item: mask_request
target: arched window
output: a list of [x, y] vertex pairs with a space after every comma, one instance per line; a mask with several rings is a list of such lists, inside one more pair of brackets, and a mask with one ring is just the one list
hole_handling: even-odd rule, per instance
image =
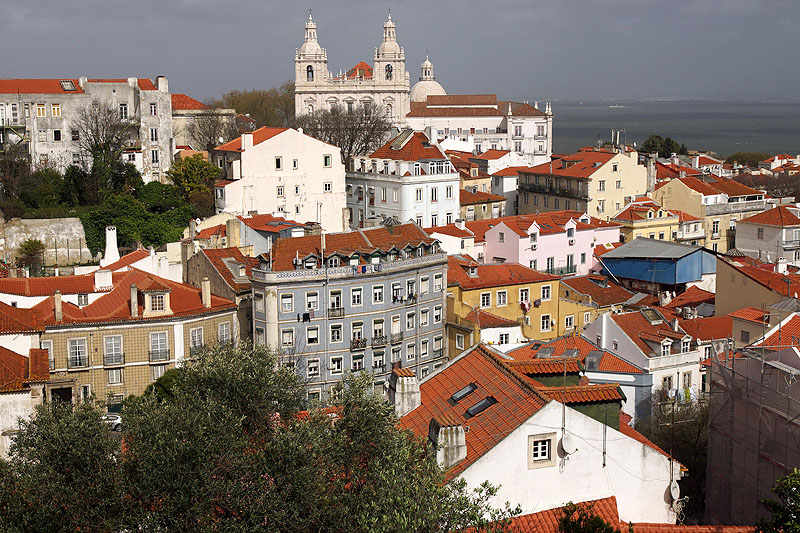
[[387, 103], [386, 106], [386, 116], [388, 117], [392, 117], [392, 105], [391, 103]]
[[388, 64], [387, 64], [385, 68], [385, 79], [388, 80], [392, 80], [393, 74], [393, 69], [392, 65]]
[[313, 66], [309, 65], [308, 65], [306, 70], [307, 76], [307, 81], [312, 82], [314, 81], [314, 71]]
[[308, 104], [307, 107], [307, 112], [308, 114], [312, 114], [314, 111], [314, 107], [312, 104]]

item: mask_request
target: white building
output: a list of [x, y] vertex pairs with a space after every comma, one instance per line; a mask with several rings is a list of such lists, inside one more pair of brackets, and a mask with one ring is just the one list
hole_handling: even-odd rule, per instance
[[329, 71], [327, 52], [317, 41], [317, 27], [310, 14], [305, 27], [305, 41], [295, 54], [295, 116], [339, 105], [349, 108], [366, 103], [372, 103], [382, 106], [393, 124], [401, 125], [409, 108], [409, 76], [405, 68], [405, 50], [397, 44], [395, 24], [389, 16], [383, 28], [383, 40], [374, 52], [374, 66], [361, 62], [345, 72], [334, 75]]
[[459, 196], [460, 180], [457, 172], [442, 150], [422, 132], [407, 129], [368, 156], [352, 159], [352, 169], [347, 174], [347, 204], [350, 209], [350, 226], [354, 228], [364, 227], [365, 220], [373, 218], [392, 217], [401, 222], [414, 221], [421, 227], [449, 224], [459, 217]]
[[735, 236], [736, 248], [748, 255], [769, 262], [783, 259], [795, 266], [800, 266], [800, 210], [795, 206], [779, 206], [774, 208], [738, 221]]
[[345, 194], [345, 173], [338, 148], [290, 128], [273, 128], [266, 127], [247, 133], [243, 133], [240, 137], [218, 147], [212, 153], [211, 159], [223, 169], [223, 178], [215, 184], [215, 211], [243, 215], [255, 211], [259, 213], [278, 213], [303, 222], [318, 222], [326, 232], [341, 232], [347, 217]]

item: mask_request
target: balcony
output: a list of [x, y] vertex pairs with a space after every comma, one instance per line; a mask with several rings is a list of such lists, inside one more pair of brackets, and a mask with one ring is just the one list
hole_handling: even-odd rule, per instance
[[0, 121], [0, 125], [4, 127], [21, 129], [25, 130], [26, 126], [25, 120], [21, 118], [13, 119], [15, 118], [5, 118]]
[[765, 200], [749, 200], [751, 201], [731, 202], [716, 204], [711, 204], [705, 205], [705, 210], [706, 216], [715, 215], [720, 215], [734, 213], [740, 213], [749, 211], [758, 212], [762, 211], [768, 208]]
[[438, 358], [442, 357], [443, 355], [443, 348], [433, 349], [433, 357]]
[[588, 202], [589, 200], [588, 192], [581, 187], [577, 189], [562, 186], [557, 188], [553, 185], [532, 183], [523, 181], [519, 185], [519, 190], [526, 192], [539, 193], [568, 198], [572, 198]]
[[712, 232], [711, 238], [714, 239], [719, 239], [720, 237], [720, 233], [718, 232]]
[[366, 348], [367, 342], [367, 338], [351, 338], [350, 349], [353, 350], [362, 350]]
[[568, 265], [568, 266], [553, 268], [548, 268], [544, 270], [545, 273], [555, 275], [565, 275], [572, 274], [576, 273], [577, 269], [577, 265]]
[[785, 240], [781, 242], [781, 245], [784, 250], [795, 250], [800, 249], [800, 240]]
[[387, 366], [383, 363], [373, 363], [372, 369], [373, 373], [377, 374], [384, 373], [387, 371]]
[[384, 335], [377, 335], [372, 337], [372, 341], [371, 343], [372, 347], [386, 346], [387, 342], [387, 337]]
[[538, 134], [534, 135], [534, 140], [547, 140], [547, 135], [541, 135]]
[[149, 358], [150, 362], [158, 362], [165, 361], [169, 360], [170, 356], [170, 349], [160, 349], [158, 350], [150, 350], [149, 354]]
[[115, 354], [104, 354], [103, 361], [104, 366], [111, 366], [124, 365], [125, 359], [123, 353], [119, 353]]
[[399, 343], [403, 341], [404, 336], [403, 332], [398, 332], [400, 333], [392, 333], [390, 337], [390, 343], [393, 344]]
[[78, 356], [74, 356], [70, 355], [67, 362], [68, 364], [68, 369], [75, 369], [84, 368], [88, 367], [88, 356], [86, 355]]
[[329, 308], [328, 313], [329, 318], [340, 318], [345, 316], [345, 311], [343, 307], [333, 307]]

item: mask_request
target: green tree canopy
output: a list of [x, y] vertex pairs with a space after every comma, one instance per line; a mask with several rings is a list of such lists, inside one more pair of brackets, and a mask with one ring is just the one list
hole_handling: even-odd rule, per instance
[[290, 127], [294, 122], [294, 82], [287, 81], [278, 87], [265, 90], [234, 90], [224, 94], [220, 99], [208, 102], [212, 107], [235, 109], [237, 113], [249, 115], [256, 123], [258, 127], [266, 126], [283, 127]]
[[188, 201], [192, 196], [207, 196], [211, 198], [214, 181], [219, 177], [221, 170], [219, 167], [208, 161], [200, 154], [196, 154], [190, 157], [176, 160], [172, 167], [168, 172], [168, 176], [174, 185], [182, 192], [184, 200]]
[[[561, 515], [558, 521], [558, 533], [621, 533], [620, 528], [615, 524], [611, 524], [595, 513], [593, 504], [582, 503], [576, 504], [570, 502], [561, 509]], [[633, 531], [632, 526], [630, 524], [628, 530]]]
[[770, 518], [758, 520], [756, 526], [757, 531], [765, 533], [800, 531], [800, 470], [795, 468], [792, 472], [778, 479], [772, 491], [777, 496], [777, 500], [766, 499], [761, 502], [771, 514]]
[[737, 152], [732, 154], [731, 154], [726, 158], [725, 163], [732, 164], [735, 162], [752, 167], [757, 167], [759, 162], [767, 159], [771, 157], [771, 154], [758, 152]]
[[680, 155], [688, 155], [688, 148], [683, 144], [679, 144], [670, 137], [665, 138], [659, 135], [652, 134], [644, 141], [639, 149], [639, 152], [644, 153], [658, 153], [658, 156], [662, 158], [668, 158], [673, 153]]

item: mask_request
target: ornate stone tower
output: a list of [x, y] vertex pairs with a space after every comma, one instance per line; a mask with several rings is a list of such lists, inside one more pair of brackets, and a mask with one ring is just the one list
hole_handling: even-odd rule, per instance
[[295, 63], [295, 79], [296, 95], [295, 99], [296, 115], [313, 111], [315, 103], [304, 104], [303, 100], [299, 95], [297, 88], [301, 88], [303, 93], [316, 93], [315, 88], [321, 88], [327, 85], [329, 76], [326, 50], [320, 46], [317, 40], [317, 28], [309, 10], [309, 18], [305, 25], [305, 39], [300, 48], [296, 50]]

